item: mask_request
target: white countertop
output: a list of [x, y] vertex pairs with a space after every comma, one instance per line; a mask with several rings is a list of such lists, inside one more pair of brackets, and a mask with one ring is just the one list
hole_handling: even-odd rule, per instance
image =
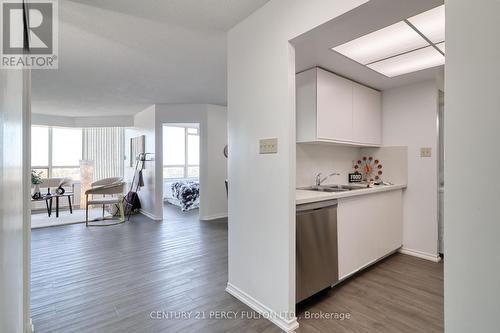
[[376, 193], [397, 190], [406, 188], [406, 184], [396, 184], [394, 185], [375, 185], [374, 187], [363, 189], [359, 189], [341, 192], [325, 192], [309, 190], [304, 190], [296, 189], [296, 204], [302, 204], [321, 201], [350, 197], [362, 195], [366, 195]]

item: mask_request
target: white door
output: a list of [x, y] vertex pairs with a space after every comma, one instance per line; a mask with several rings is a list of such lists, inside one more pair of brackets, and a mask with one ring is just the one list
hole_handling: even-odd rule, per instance
[[29, 216], [25, 209], [29, 202], [29, 192], [27, 184], [31, 181], [28, 176], [29, 172], [29, 153], [26, 154], [30, 135], [22, 128], [29, 128], [26, 123], [29, 122], [29, 73], [16, 69], [0, 69], [0, 332], [9, 332], [16, 333], [27, 332], [29, 320]]

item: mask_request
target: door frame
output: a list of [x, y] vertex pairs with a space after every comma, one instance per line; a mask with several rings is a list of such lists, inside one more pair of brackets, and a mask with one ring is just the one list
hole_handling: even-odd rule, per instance
[[[24, 252], [23, 269], [23, 300], [24, 298], [23, 315], [25, 332], [31, 333], [34, 332], [31, 316], [31, 205], [29, 200], [25, 200], [23, 204], [23, 248]], [[23, 139], [23, 174], [24, 174], [22, 186], [23, 198], [28, 198], [31, 194], [31, 70], [25, 69], [23, 72], [23, 119], [22, 123]]]

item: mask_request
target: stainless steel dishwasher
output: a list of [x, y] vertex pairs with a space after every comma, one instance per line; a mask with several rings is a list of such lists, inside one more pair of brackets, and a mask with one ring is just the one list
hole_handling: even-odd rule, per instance
[[331, 200], [327, 201], [297, 205], [296, 210], [296, 304], [320, 291], [333, 285], [338, 281], [338, 259], [337, 236], [337, 200]]

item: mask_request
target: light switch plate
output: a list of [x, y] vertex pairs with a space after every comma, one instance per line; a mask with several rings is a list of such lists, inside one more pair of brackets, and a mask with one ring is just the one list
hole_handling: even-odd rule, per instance
[[269, 139], [261, 139], [259, 142], [259, 153], [262, 154], [274, 154], [278, 152], [278, 139], [276, 138], [271, 138]]
[[420, 155], [422, 158], [431, 157], [432, 155], [432, 148], [428, 147], [422, 147], [420, 150]]

